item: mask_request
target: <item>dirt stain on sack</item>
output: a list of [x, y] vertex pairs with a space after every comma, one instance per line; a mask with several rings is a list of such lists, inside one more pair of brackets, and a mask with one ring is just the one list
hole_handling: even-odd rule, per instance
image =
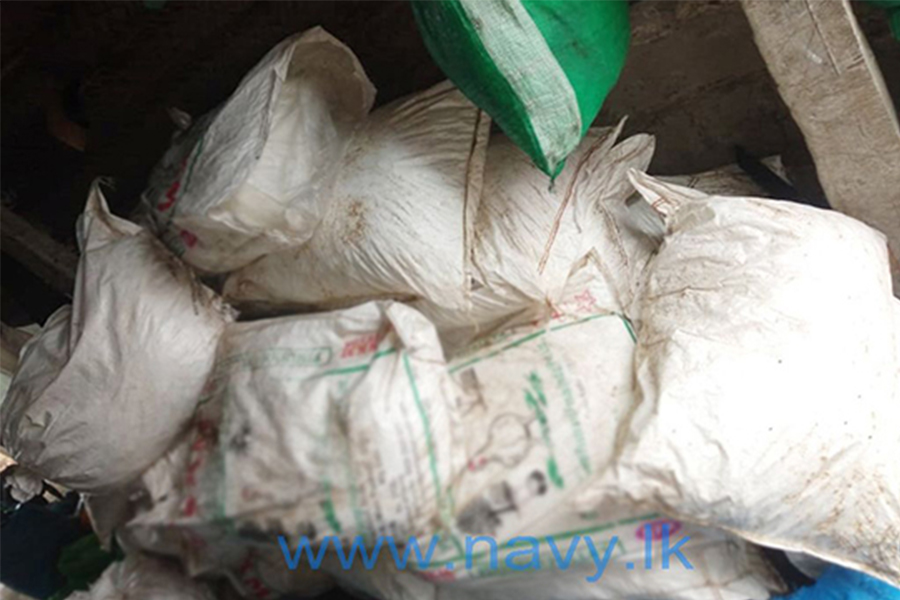
[[354, 199], [350, 203], [346, 210], [346, 220], [343, 226], [340, 239], [343, 244], [357, 246], [362, 241], [366, 234], [367, 228], [367, 221], [366, 219], [367, 209], [362, 200]]
[[216, 313], [220, 319], [230, 320], [234, 317], [231, 309], [224, 303], [220, 297], [198, 280], [197, 276], [181, 259], [170, 252], [155, 239], [151, 238], [149, 247], [154, 257], [163, 267], [177, 285], [190, 288], [192, 307], [195, 317], [210, 311]]

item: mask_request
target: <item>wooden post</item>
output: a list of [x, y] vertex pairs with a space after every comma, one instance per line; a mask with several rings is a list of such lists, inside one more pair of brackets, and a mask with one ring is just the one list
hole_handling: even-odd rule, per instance
[[900, 125], [877, 64], [847, 0], [742, 0], [744, 10], [753, 30], [756, 43], [794, 119], [802, 131], [817, 168], [818, 176], [830, 203], [834, 208], [867, 223], [887, 236], [893, 255], [895, 292], [900, 293], [900, 196]]
[[0, 218], [0, 239], [2, 239], [2, 250], [42, 279], [53, 289], [69, 297], [73, 294], [79, 256], [69, 248], [53, 239], [50, 235], [36, 228], [23, 218], [4, 206]]

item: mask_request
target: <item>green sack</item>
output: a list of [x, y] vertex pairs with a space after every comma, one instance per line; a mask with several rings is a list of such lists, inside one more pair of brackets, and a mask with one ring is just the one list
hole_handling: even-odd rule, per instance
[[628, 6], [624, 0], [415, 0], [412, 4], [418, 27], [432, 56], [445, 73], [469, 99], [489, 114], [512, 140], [530, 156], [538, 167], [549, 175], [555, 177], [590, 126], [623, 67], [629, 40]]
[[112, 562], [124, 559], [124, 555], [115, 543], [111, 552], [104, 551], [97, 536], [92, 532], [62, 549], [57, 565], [57, 570], [66, 580], [66, 585], [47, 600], [62, 600], [69, 597], [73, 592], [88, 590]]

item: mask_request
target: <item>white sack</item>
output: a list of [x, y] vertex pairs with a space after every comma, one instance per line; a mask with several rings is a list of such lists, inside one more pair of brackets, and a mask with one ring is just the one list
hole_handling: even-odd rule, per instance
[[[599, 265], [608, 288], [604, 301], [629, 315], [638, 327], [639, 316], [635, 305], [647, 263], [658, 248], [665, 231], [665, 224], [660, 217], [669, 211], [663, 199], [652, 206], [640, 201], [626, 175], [630, 168], [642, 170], [650, 163], [655, 144], [653, 136], [638, 134], [610, 146], [618, 136], [624, 121], [615, 128], [592, 128], [574, 156], [582, 157], [579, 176], [565, 179], [571, 165], [561, 173], [554, 188], [544, 191], [532, 174], [516, 174], [520, 161], [509, 149], [510, 144], [495, 138], [489, 149], [485, 177], [485, 191], [479, 209], [479, 218], [476, 228], [476, 262], [480, 273], [490, 272], [496, 283], [473, 294], [473, 314], [483, 313], [498, 305], [506, 306], [506, 317], [514, 297], [508, 294], [499, 303], [491, 292], [503, 289], [503, 279], [522, 282], [518, 287], [545, 290], [531, 298], [553, 306], [560, 296], [546, 291], [560, 288], [537, 283], [543, 280], [566, 281], [582, 268], [584, 246], [590, 247], [593, 261]], [[696, 174], [659, 177], [664, 181], [686, 186], [707, 194], [754, 196], [765, 193], [738, 165], [729, 165]], [[575, 203], [563, 216], [543, 274], [533, 269], [530, 275], [506, 274], [529, 263], [519, 257], [530, 255], [530, 263], [538, 265], [535, 239], [546, 240], [549, 236], [541, 234], [528, 238], [520, 234], [521, 230], [533, 229], [545, 233], [551, 231], [553, 217], [547, 207], [560, 205], [566, 189]], [[774, 156], [760, 161], [780, 177], [787, 178], [780, 157]], [[460, 316], [429, 311], [429, 315], [455, 322]], [[510, 209], [518, 203], [528, 205], [530, 210], [520, 213]], [[484, 230], [492, 231], [494, 235], [481, 235]], [[560, 186], [566, 180], [572, 188]], [[496, 242], [507, 238], [513, 243]], [[557, 268], [549, 268], [555, 261]]]
[[[633, 338], [626, 320], [607, 309], [606, 284], [591, 263], [580, 270], [553, 313], [546, 305], [533, 312], [537, 322], [485, 341], [447, 368], [433, 326], [408, 306], [371, 303], [344, 311], [230, 325], [222, 339], [217, 369], [187, 440], [145, 475], [154, 507], [131, 521], [126, 528], [142, 547], [181, 556], [194, 574], [235, 562], [232, 548], [250, 540], [270, 547], [281, 532], [292, 540], [303, 533], [317, 540], [326, 535], [392, 535], [397, 539], [438, 534], [447, 539], [478, 533], [508, 537], [555, 512], [575, 488], [604, 468], [612, 453], [616, 419], [631, 405]], [[494, 522], [491, 503], [501, 487], [518, 508]], [[546, 527], [585, 525], [574, 516], [575, 524], [555, 521]], [[527, 390], [533, 402], [522, 402]], [[220, 518], [233, 525], [222, 529]]]
[[646, 168], [652, 157], [654, 142], [652, 136], [640, 134], [616, 143], [624, 121], [614, 128], [591, 128], [553, 184], [518, 147], [501, 134], [493, 136], [487, 152], [484, 188], [475, 224], [471, 305], [464, 310], [444, 308], [425, 298], [414, 305], [433, 321], [439, 330], [446, 349], [454, 353], [477, 337], [508, 328], [521, 312], [540, 306], [551, 307], [559, 302], [569, 277], [592, 255], [595, 262], [603, 265], [613, 302], [605, 308], [622, 311], [633, 296], [632, 285], [655, 245], [640, 232], [629, 227], [626, 200], [634, 191], [626, 175], [629, 168]]
[[368, 299], [426, 297], [445, 307], [462, 310], [468, 303], [472, 227], [480, 196], [489, 118], [447, 82], [376, 110], [356, 134], [339, 169], [340, 174], [321, 225], [307, 244], [264, 257], [228, 277], [224, 295], [237, 302], [254, 301], [277, 305], [312, 305], [329, 308], [346, 306]]
[[[171, 491], [165, 482], [153, 484], [158, 489], [153, 508], [132, 521], [128, 527], [147, 540], [155, 528], [184, 533], [184, 539], [216, 539], [230, 534], [274, 546], [278, 534], [319, 539], [327, 535], [392, 535], [398, 538], [430, 534], [449, 518], [449, 488], [465, 457], [452, 453], [456, 437], [456, 392], [433, 327], [414, 310], [397, 303], [369, 303], [344, 311], [233, 324], [223, 336], [215, 372], [179, 458], [169, 459], [178, 472]], [[203, 568], [203, 556], [186, 557], [192, 573]]]
[[198, 283], [189, 269], [144, 229], [110, 214], [98, 186], [93, 187], [81, 223], [82, 250], [72, 307], [65, 306], [51, 316], [42, 332], [30, 340], [23, 350], [19, 367], [2, 408], [2, 444], [19, 463], [45, 478], [79, 491], [97, 491], [132, 480], [161, 455], [188, 422], [214, 360], [216, 344], [224, 325], [233, 318], [230, 310], [215, 293]]
[[319, 27], [290, 37], [276, 46], [246, 75], [230, 98], [220, 107], [198, 120], [193, 128], [176, 140], [152, 173], [143, 201], [164, 242], [188, 263], [206, 272], [225, 272], [238, 268], [271, 251], [307, 241], [316, 229], [350, 136], [372, 107], [375, 92], [353, 52]]
[[93, 583], [88, 591], [76, 592], [69, 596], [70, 600], [215, 600], [215, 596], [205, 583], [189, 579], [174, 566], [157, 559], [145, 556], [129, 555], [122, 561], [111, 564], [97, 581]]
[[550, 182], [508, 138], [499, 135], [493, 139], [488, 151], [484, 190], [476, 221], [474, 260], [480, 282], [508, 303], [523, 303], [559, 299], [571, 270], [594, 246], [601, 236], [617, 233], [605, 230], [601, 219], [588, 219], [589, 214], [598, 204], [600, 209], [616, 203], [623, 204], [633, 190], [626, 176], [629, 168], [646, 169], [652, 157], [655, 142], [651, 136], [641, 134], [614, 145], [622, 126], [621, 122], [617, 128], [591, 128], [551, 187]]
[[624, 436], [621, 463], [613, 476], [582, 498], [581, 506], [601, 506], [608, 494], [621, 488], [633, 499], [651, 500], [668, 514], [733, 531], [760, 544], [808, 553], [900, 584], [900, 459], [900, 395], [897, 378], [900, 370], [900, 328], [893, 299], [884, 236], [844, 215], [787, 202], [712, 196], [664, 184], [636, 172], [633, 179], [647, 201], [671, 208], [665, 244], [650, 265], [642, 303], [643, 328], [639, 332], [636, 371], [641, 401]]
[[[644, 282], [642, 272], [650, 258], [658, 249], [665, 236], [666, 226], [663, 216], [671, 211], [673, 207], [667, 205], [665, 199], [655, 195], [652, 204], [645, 201], [636, 193], [629, 198], [627, 214], [618, 216], [618, 220], [629, 235], [624, 235], [623, 240], [634, 244], [637, 268], [632, 269], [619, 279], [619, 288], [630, 286], [629, 303], [631, 315], [637, 328], [641, 326], [635, 302], [640, 294], [640, 289]], [[745, 172], [738, 165], [734, 164], [703, 172], [687, 175], [657, 176], [658, 180], [668, 183], [686, 187], [711, 195], [745, 196], [758, 197], [766, 196], [766, 192]], [[781, 178], [787, 178], [779, 155], [761, 160], [765, 165]], [[607, 267], [612, 271], [617, 269]]]

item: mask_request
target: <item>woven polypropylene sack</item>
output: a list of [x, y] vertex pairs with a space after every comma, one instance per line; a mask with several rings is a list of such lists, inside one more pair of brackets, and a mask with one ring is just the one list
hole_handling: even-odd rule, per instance
[[[416, 311], [399, 303], [368, 303], [347, 310], [232, 324], [220, 344], [217, 365], [178, 460], [163, 460], [177, 466], [162, 499], [153, 509], [133, 519], [127, 526], [146, 537], [153, 528], [183, 533], [185, 541], [198, 537], [209, 540], [232, 536], [234, 530], [275, 547], [277, 535], [305, 534], [318, 543], [326, 535], [354, 536], [395, 535], [398, 539], [435, 533], [450, 518], [449, 491], [456, 473], [463, 469], [464, 456], [457, 451], [457, 388], [448, 372], [434, 327]], [[186, 557], [191, 563], [203, 557]]]
[[609, 310], [624, 311], [633, 296], [632, 285], [650, 253], [642, 245], [642, 236], [626, 224], [627, 198], [635, 192], [627, 176], [629, 168], [647, 168], [653, 153], [655, 139], [644, 133], [616, 142], [622, 124], [611, 128], [591, 128], [553, 185], [507, 137], [499, 134], [493, 137], [488, 148], [483, 191], [474, 225], [473, 262], [471, 305], [465, 310], [442, 308], [434, 302], [420, 301], [415, 305], [438, 326], [448, 353], [474, 335], [483, 335], [505, 327], [516, 314], [539, 305], [551, 306], [560, 302], [569, 278], [590, 255], [599, 260], [608, 284], [602, 303]]
[[667, 238], [650, 264], [642, 296], [635, 371], [640, 399], [632, 419], [620, 434], [623, 448], [617, 469], [582, 500], [599, 504], [615, 489], [635, 499], [652, 500], [659, 509], [688, 520], [728, 529], [760, 544], [802, 552], [867, 572], [896, 584], [900, 581], [900, 536], [900, 400], [900, 331], [897, 302], [892, 296], [886, 241], [880, 233], [845, 215], [788, 202], [708, 195], [635, 174], [636, 185], [646, 199], [669, 212]]
[[512, 140], [529, 155], [538, 167], [549, 175], [556, 175], [595, 118], [606, 96], [615, 83], [623, 65], [629, 41], [628, 3], [618, 0], [591, 2], [559, 2], [544, 0], [420, 0], [412, 4], [419, 29], [432, 56], [448, 77], [474, 102], [488, 112]]
[[152, 172], [141, 202], [146, 216], [164, 242], [187, 262], [202, 271], [216, 273], [230, 271], [274, 250], [308, 241], [318, 225], [344, 152], [353, 132], [371, 108], [376, 93], [352, 51], [319, 27], [280, 42], [247, 74], [230, 97], [222, 105], [201, 118], [186, 132], [177, 138]]
[[83, 492], [96, 492], [129, 482], [160, 457], [188, 422], [214, 361], [218, 337], [233, 315], [220, 297], [197, 281], [192, 271], [143, 228], [110, 214], [99, 188], [93, 187], [81, 223], [82, 254], [78, 269], [73, 305], [64, 307], [52, 315], [42, 332], [27, 343], [2, 410], [2, 444], [19, 463], [45, 478]]
[[341, 308], [373, 299], [429, 298], [447, 308], [462, 309], [468, 303], [473, 222], [479, 203], [490, 119], [446, 81], [434, 87], [376, 110], [354, 137], [340, 168], [340, 173], [321, 225], [307, 244], [265, 256], [231, 275], [225, 285], [225, 296], [237, 302]]

